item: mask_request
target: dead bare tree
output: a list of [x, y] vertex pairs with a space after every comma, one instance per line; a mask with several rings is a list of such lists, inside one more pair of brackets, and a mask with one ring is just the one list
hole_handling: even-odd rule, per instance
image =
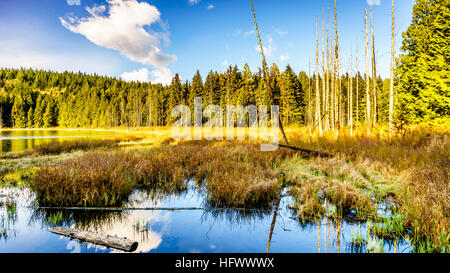
[[349, 121], [350, 131], [351, 137], [353, 134], [353, 82], [352, 78], [353, 76], [352, 61], [353, 59], [352, 52], [351, 50], [350, 63], [350, 73], [349, 78], [350, 82], [349, 87]]
[[377, 87], [376, 89], [377, 84], [376, 61], [374, 37], [373, 24], [372, 2], [372, 0], [370, 0], [370, 7], [371, 27], [371, 32], [372, 52], [372, 72], [373, 102], [373, 126], [375, 126], [377, 122]]
[[335, 118], [338, 125], [340, 128], [340, 121], [341, 123], [340, 114], [339, 108], [340, 106], [340, 95], [341, 91], [340, 86], [341, 81], [340, 77], [339, 66], [340, 65], [339, 60], [339, 45], [337, 21], [337, 7], [336, 0], [334, 2], [335, 27], [335, 78], [335, 96], [334, 100], [335, 104], [334, 108], [335, 112]]
[[335, 125], [336, 121], [335, 116], [335, 103], [336, 83], [336, 79], [335, 70], [336, 72], [335, 63], [335, 54], [330, 51], [331, 55], [331, 70], [332, 68], [331, 75], [331, 83], [330, 106], [330, 111], [331, 125], [333, 132], [335, 129]]
[[390, 76], [390, 87], [389, 108], [389, 133], [392, 134], [393, 132], [393, 123], [394, 101], [394, 65], [395, 59], [394, 34], [394, 18], [395, 20], [394, 13], [394, 0], [392, 0], [392, 13], [391, 34], [391, 55]]
[[356, 128], [357, 128], [359, 120], [359, 66], [358, 47], [358, 43], [357, 41], [356, 52], [356, 124], [355, 122]]
[[316, 105], [315, 118], [318, 123], [317, 127], [318, 125], [319, 134], [322, 135], [323, 133], [322, 129], [321, 114], [320, 95], [319, 76], [319, 44], [318, 23], [318, 18], [316, 15], [316, 93]]
[[367, 134], [370, 134], [371, 124], [371, 119], [370, 108], [371, 110], [370, 103], [370, 96], [369, 91], [370, 87], [369, 74], [369, 63], [368, 50], [369, 46], [368, 35], [367, 14], [367, 9], [365, 9], [365, 30], [366, 46], [365, 50], [366, 62], [366, 100], [367, 98], [366, 106], [366, 116], [367, 130]]
[[[269, 96], [271, 101], [274, 101], [274, 97], [272, 88], [271, 86], [267, 68], [267, 66], [265, 58], [262, 44], [258, 27], [254, 8], [253, 2], [254, 1], [250, 0], [254, 19], [257, 35], [260, 47], [262, 57], [263, 61], [263, 71], [266, 81], [269, 92]], [[287, 138], [285, 134], [280, 115], [278, 115], [278, 119], [279, 127], [281, 133], [284, 141], [288, 146], [289, 144]]]
[[327, 58], [326, 79], [326, 86], [325, 95], [326, 99], [325, 100], [326, 106], [325, 115], [326, 113], [325, 120], [325, 129], [327, 132], [330, 128], [330, 54], [329, 33], [329, 26], [330, 22], [329, 15], [329, 7], [328, 5], [327, 14]]
[[[322, 113], [326, 116], [327, 111], [326, 110], [327, 106], [326, 105], [327, 96], [326, 98], [326, 81], [325, 62], [325, 26], [324, 19], [325, 21], [324, 9], [322, 9]], [[325, 124], [325, 131], [327, 131], [326, 125], [326, 121]]]
[[312, 110], [311, 106], [312, 94], [311, 75], [311, 62], [309, 57], [309, 64], [308, 81], [309, 85], [308, 94], [308, 124], [310, 128], [310, 132], [311, 134], [311, 130], [313, 123]]

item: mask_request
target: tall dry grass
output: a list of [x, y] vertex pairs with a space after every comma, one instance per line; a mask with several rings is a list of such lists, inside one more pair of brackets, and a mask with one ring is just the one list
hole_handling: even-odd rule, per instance
[[259, 144], [242, 144], [231, 142], [201, 142], [184, 142], [174, 146], [161, 146], [151, 149], [146, 149], [122, 151], [97, 151], [88, 153], [79, 157], [54, 166], [48, 166], [41, 169], [30, 184], [31, 189], [37, 193], [37, 198], [40, 205], [64, 206], [115, 206], [123, 204], [134, 189], [162, 189], [168, 192], [185, 190], [188, 180], [194, 178], [200, 187], [206, 191], [208, 204], [214, 207], [266, 207], [279, 198], [279, 192], [281, 185], [280, 172], [276, 167], [284, 158], [291, 156], [293, 152], [281, 149], [273, 153], [266, 153], [259, 151]]
[[299, 212], [313, 210], [318, 207], [317, 193], [322, 190], [328, 198], [347, 207], [368, 208], [366, 212], [370, 214], [371, 207], [387, 199], [398, 205], [398, 209], [404, 216], [404, 225], [413, 230], [414, 236], [412, 240], [431, 239], [435, 246], [441, 247], [445, 245], [449, 250], [450, 228], [450, 186], [449, 182], [450, 150], [450, 133], [448, 128], [439, 128], [421, 125], [411, 128], [402, 136], [388, 137], [385, 133], [386, 129], [382, 127], [377, 128], [372, 136], [366, 136], [362, 131], [352, 136], [346, 131], [342, 130], [339, 134], [330, 134], [320, 137], [307, 134], [297, 134], [301, 129], [291, 131], [290, 140], [294, 145], [323, 151], [333, 154], [333, 158], [316, 158], [296, 164], [287, 162], [286, 166], [290, 179], [297, 181], [298, 186], [295, 190], [298, 196], [303, 196], [306, 201], [304, 206], [299, 205]]
[[301, 217], [321, 216], [325, 212], [323, 204], [325, 199], [346, 211], [352, 208], [358, 208], [358, 217], [369, 218], [376, 217], [376, 208], [380, 203], [387, 202], [396, 206], [396, 210], [403, 215], [404, 226], [414, 231], [414, 240], [431, 240], [436, 247], [449, 244], [450, 190], [449, 181], [450, 151], [450, 132], [446, 129], [419, 126], [411, 129], [402, 136], [388, 137], [384, 127], [374, 129], [372, 135], [366, 136], [364, 132], [355, 130], [353, 136], [345, 130], [320, 137], [309, 134], [305, 128], [287, 128], [287, 132], [290, 143], [295, 146], [330, 153], [332, 158], [309, 157], [287, 149], [281, 148], [273, 152], [260, 152], [258, 142], [202, 141], [174, 141], [168, 137], [167, 130], [158, 137], [158, 145], [150, 149], [141, 148], [122, 151], [101, 151], [91, 152], [76, 159], [54, 166], [46, 167], [37, 173], [33, 186], [40, 201], [52, 205], [102, 206], [107, 205], [121, 205], [133, 189], [158, 189], [168, 192], [177, 192], [185, 190], [187, 181], [194, 177], [200, 189], [206, 192], [208, 205], [212, 207], [233, 207], [256, 208], [266, 207], [278, 200], [282, 182], [281, 175], [285, 173], [285, 179], [289, 184], [290, 192], [296, 201], [295, 208]]

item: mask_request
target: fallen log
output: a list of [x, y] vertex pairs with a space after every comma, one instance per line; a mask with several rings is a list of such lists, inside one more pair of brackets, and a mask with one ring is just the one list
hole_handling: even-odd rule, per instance
[[81, 231], [69, 228], [59, 227], [48, 228], [50, 232], [61, 235], [92, 243], [128, 252], [132, 252], [136, 250], [139, 242], [134, 242], [128, 239], [115, 236], [104, 235], [88, 231]]
[[138, 211], [140, 210], [155, 211], [159, 210], [164, 211], [170, 211], [193, 210], [207, 210], [207, 208], [197, 207], [142, 207], [49, 207], [41, 206], [43, 207], [28, 206], [27, 208], [47, 210], [70, 210], [93, 211]]
[[298, 147], [287, 145], [278, 144], [279, 147], [285, 148], [297, 151], [299, 151], [310, 154], [310, 155], [322, 157], [332, 157], [332, 155], [324, 152], [311, 150]]
[[173, 211], [196, 210], [200, 210], [204, 211], [215, 210], [227, 210], [250, 211], [258, 211], [261, 209], [241, 208], [232, 207], [226, 208], [216, 208], [210, 207], [212, 208], [204, 207], [126, 207], [122, 208], [118, 207], [45, 207], [27, 206], [24, 208], [28, 208], [38, 210], [58, 210], [93, 211], [109, 211], [114, 212], [119, 211], [117, 212], [124, 211], [159, 211], [157, 210], [166, 211]]

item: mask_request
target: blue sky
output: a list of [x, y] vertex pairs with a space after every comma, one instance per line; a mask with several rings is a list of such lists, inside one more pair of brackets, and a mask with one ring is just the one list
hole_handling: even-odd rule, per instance
[[[250, 2], [245, 0], [47, 0], [1, 0], [0, 5], [0, 67], [30, 67], [59, 71], [70, 70], [119, 77], [130, 80], [151, 80], [155, 82], [168, 82], [173, 74], [179, 73], [183, 80], [190, 79], [198, 68], [204, 78], [210, 70], [224, 71], [229, 63], [241, 68], [247, 62], [253, 71], [261, 64], [261, 57], [258, 51]], [[314, 64], [315, 48], [315, 16], [319, 16], [320, 33], [322, 9], [330, 5], [330, 21], [334, 23], [332, 0], [254, 0], [255, 9], [268, 61], [277, 63], [282, 71], [289, 63], [298, 74], [301, 70], [308, 71], [309, 57]], [[347, 72], [351, 49], [359, 45], [359, 69], [364, 70], [364, 9], [369, 7], [368, 0], [338, 0], [338, 21], [342, 63], [342, 70]], [[378, 70], [383, 77], [388, 76], [390, 57], [390, 0], [375, 0], [373, 6], [375, 41]], [[413, 0], [396, 0], [396, 13], [397, 53], [401, 43], [401, 34], [410, 25]]]

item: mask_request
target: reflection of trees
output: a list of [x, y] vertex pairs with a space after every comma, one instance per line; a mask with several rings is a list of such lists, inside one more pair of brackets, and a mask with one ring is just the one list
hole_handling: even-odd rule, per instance
[[165, 201], [170, 200], [176, 197], [181, 197], [188, 194], [188, 190], [184, 189], [171, 188], [170, 186], [164, 187], [154, 186], [156, 187], [147, 187], [143, 189], [131, 196], [127, 205], [132, 207], [137, 206], [143, 203], [148, 204], [150, 202], [153, 206], [158, 205], [165, 202]]
[[56, 213], [60, 213], [60, 221], [61, 225], [66, 226], [73, 226], [74, 228], [86, 230], [96, 230], [104, 227], [111, 226], [115, 223], [123, 220], [129, 212], [127, 211], [118, 211], [74, 210], [43, 209], [34, 210], [30, 219], [31, 222], [41, 222], [41, 226], [54, 226], [54, 223], [52, 222], [52, 218]]
[[240, 227], [245, 225], [254, 226], [254, 224], [271, 214], [271, 209], [262, 210], [250, 209], [221, 209], [209, 208], [204, 211], [201, 217], [201, 223], [208, 223], [208, 222], [212, 225], [218, 220], [225, 220], [229, 224], [231, 228], [236, 227]]
[[0, 240], [3, 239], [7, 241], [9, 237], [14, 236], [15, 238], [16, 234], [15, 225], [16, 225], [17, 219], [16, 202], [8, 201], [4, 203], [0, 203], [1, 208], [0, 211]]

